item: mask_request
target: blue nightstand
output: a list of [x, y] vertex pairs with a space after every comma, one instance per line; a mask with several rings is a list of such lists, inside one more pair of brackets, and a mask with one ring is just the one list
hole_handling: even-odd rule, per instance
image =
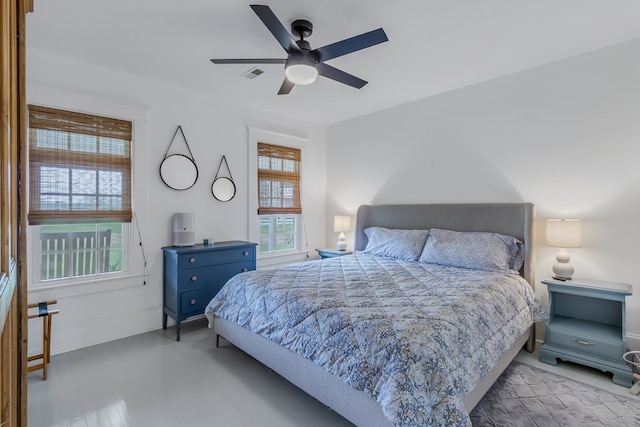
[[352, 254], [353, 252], [349, 250], [345, 250], [341, 251], [334, 248], [328, 248], [324, 249], [316, 249], [316, 250], [321, 257], [323, 259], [341, 256]]
[[541, 361], [555, 366], [558, 358], [613, 373], [613, 382], [626, 387], [632, 386], [632, 369], [625, 363], [622, 357], [626, 350], [625, 298], [633, 293], [633, 288], [629, 284], [587, 280], [579, 280], [563, 281], [551, 279], [541, 281], [548, 287], [549, 303], [549, 313], [545, 341], [540, 351]]

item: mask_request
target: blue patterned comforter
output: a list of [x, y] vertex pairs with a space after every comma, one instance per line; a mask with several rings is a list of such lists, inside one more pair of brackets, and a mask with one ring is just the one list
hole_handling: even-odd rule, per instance
[[387, 418], [396, 426], [428, 425], [469, 426], [470, 422], [461, 398], [474, 387], [518, 337], [535, 322], [544, 319], [545, 314], [527, 283], [519, 275], [466, 269], [378, 257], [364, 254], [346, 256], [290, 265], [278, 269], [247, 272], [233, 277], [210, 303], [205, 312], [210, 321], [216, 316], [235, 322], [313, 361], [354, 388], [362, 391], [379, 402]]

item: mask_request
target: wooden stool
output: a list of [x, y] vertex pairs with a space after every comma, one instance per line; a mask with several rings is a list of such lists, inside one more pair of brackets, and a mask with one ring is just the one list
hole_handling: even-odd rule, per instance
[[43, 370], [43, 380], [47, 380], [47, 366], [50, 361], [50, 352], [51, 326], [52, 316], [59, 313], [59, 309], [49, 309], [48, 305], [53, 305], [57, 304], [57, 300], [49, 300], [49, 301], [38, 303], [28, 304], [28, 309], [34, 308], [38, 307], [38, 313], [34, 314], [28, 315], [28, 319], [42, 317], [43, 321], [43, 352], [44, 353], [28, 357], [28, 362], [36, 360], [42, 359], [41, 363], [36, 365], [28, 366], [27, 372], [30, 372], [41, 369]]

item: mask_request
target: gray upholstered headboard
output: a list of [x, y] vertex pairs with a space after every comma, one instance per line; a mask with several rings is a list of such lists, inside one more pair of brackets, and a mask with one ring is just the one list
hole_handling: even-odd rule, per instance
[[535, 208], [532, 203], [489, 203], [487, 204], [433, 204], [411, 205], [363, 205], [359, 207], [356, 218], [355, 239], [355, 250], [362, 250], [366, 247], [367, 238], [363, 231], [368, 227], [376, 226], [399, 229], [422, 229], [439, 228], [460, 231], [489, 231], [513, 236], [525, 243], [525, 259], [521, 274], [534, 288], [534, 228]]

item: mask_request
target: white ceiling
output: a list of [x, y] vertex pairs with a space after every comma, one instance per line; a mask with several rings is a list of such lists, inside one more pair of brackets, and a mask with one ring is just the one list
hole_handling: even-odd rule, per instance
[[251, 9], [248, 2], [233, 0], [35, 0], [35, 12], [27, 16], [27, 48], [36, 48], [193, 90], [217, 100], [231, 101], [322, 124], [330, 124], [618, 43], [640, 37], [640, 0], [321, 0], [263, 0], [289, 30], [291, 20], [303, 18], [313, 22], [314, 32], [308, 40], [314, 49], [382, 26], [389, 38], [388, 42], [328, 61], [332, 65], [370, 82], [360, 90], [321, 77], [311, 86], [296, 86], [289, 95], [277, 96], [284, 74], [283, 65], [261, 65], [264, 74], [252, 80], [240, 77], [251, 65], [213, 65], [209, 58], [286, 58], [285, 52]]

